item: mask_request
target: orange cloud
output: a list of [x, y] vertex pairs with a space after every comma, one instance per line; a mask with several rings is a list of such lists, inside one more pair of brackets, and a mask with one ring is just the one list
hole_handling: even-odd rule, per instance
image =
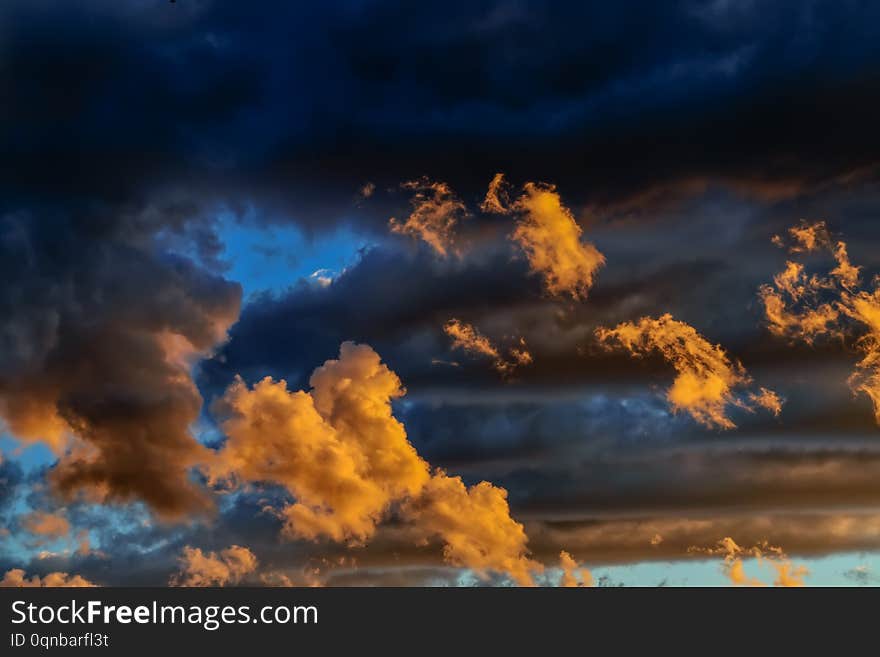
[[582, 230], [569, 209], [563, 205], [555, 187], [551, 185], [532, 183], [524, 185], [524, 194], [516, 201], [515, 208], [520, 214], [517, 226], [511, 237], [524, 251], [532, 271], [543, 277], [546, 290], [553, 296], [569, 295], [574, 299], [584, 299], [593, 285], [595, 273], [605, 262], [605, 258], [594, 245], [582, 239]]
[[443, 554], [448, 563], [474, 570], [481, 577], [492, 571], [506, 573], [518, 584], [526, 586], [533, 584], [531, 572], [542, 570], [542, 566], [526, 557], [528, 539], [523, 526], [510, 516], [506, 490], [484, 481], [467, 488], [459, 477], [450, 477], [438, 469], [419, 496], [404, 506], [404, 515], [428, 534], [438, 536], [444, 543]]
[[62, 572], [53, 572], [41, 577], [35, 575], [28, 579], [24, 570], [20, 569], [12, 569], [6, 572], [2, 580], [0, 580], [0, 588], [61, 587], [93, 587], [97, 586], [79, 575], [72, 575]]
[[765, 542], [748, 548], [741, 547], [730, 537], [725, 537], [717, 543], [716, 547], [708, 548], [691, 547], [688, 552], [723, 556], [724, 561], [723, 568], [731, 583], [738, 586], [765, 586], [764, 582], [756, 578], [746, 575], [743, 560], [747, 558], [753, 558], [760, 564], [768, 564], [777, 574], [774, 586], [790, 587], [795, 586], [804, 586], [804, 577], [810, 573], [804, 565], [793, 566], [790, 562], [781, 548], [769, 545]]
[[464, 350], [464, 351], [497, 359], [500, 357], [498, 350], [491, 342], [488, 338], [479, 333], [477, 329], [471, 325], [454, 318], [448, 321], [444, 326], [444, 330], [453, 340], [452, 347]]
[[27, 394], [7, 394], [0, 397], [0, 413], [9, 432], [24, 441], [43, 442], [57, 455], [63, 454], [73, 432], [67, 423], [57, 412], [53, 390], [29, 390]]
[[483, 212], [495, 214], [507, 214], [510, 210], [510, 198], [507, 184], [502, 173], [496, 173], [489, 185], [484, 201], [481, 203], [480, 208]]
[[824, 221], [820, 221], [810, 224], [805, 221], [801, 221], [799, 225], [789, 228], [788, 231], [792, 241], [790, 248], [790, 252], [794, 253], [801, 252], [812, 252], [826, 246], [830, 243], [830, 239], [827, 227]]
[[769, 411], [775, 416], [779, 417], [784, 401], [780, 395], [773, 391], [764, 387], [760, 387], [758, 393], [750, 393], [748, 396], [749, 401], [756, 406], [763, 408]]
[[339, 360], [330, 360], [313, 372], [310, 391], [288, 392], [285, 382], [266, 378], [250, 389], [239, 379], [229, 388], [220, 404], [227, 443], [206, 468], [213, 483], [261, 481], [284, 485], [297, 501], [280, 510], [286, 536], [315, 540], [322, 537], [356, 544], [367, 542], [393, 507], [425, 537], [439, 537], [445, 543], [444, 554], [448, 562], [481, 572], [494, 571], [507, 573], [520, 583], [530, 583], [529, 571], [541, 567], [527, 558], [526, 536], [521, 525], [510, 517], [505, 490], [484, 481], [467, 489], [460, 479], [431, 469], [409, 442], [404, 427], [392, 414], [391, 402], [405, 393], [400, 381], [369, 346], [346, 342], [341, 345]]
[[[760, 286], [759, 295], [764, 305], [769, 330], [777, 335], [801, 340], [810, 345], [819, 336], [843, 338], [853, 333], [853, 323], [861, 332], [854, 343], [863, 356], [848, 381], [853, 390], [867, 395], [873, 404], [876, 421], [880, 425], [880, 287], [870, 291], [857, 289], [860, 284], [860, 268], [850, 262], [846, 245], [842, 240], [835, 243], [831, 240], [824, 222], [809, 224], [804, 222], [789, 230], [793, 243], [790, 252], [810, 252], [825, 249], [836, 264], [825, 276], [815, 275], [807, 276], [803, 264], [788, 262], [784, 271], [774, 277], [773, 283]], [[784, 245], [780, 237], [774, 241]]]
[[845, 289], [850, 290], [859, 284], [860, 273], [861, 267], [852, 265], [849, 259], [846, 244], [840, 240], [833, 249], [833, 255], [837, 265], [830, 273], [839, 283]]
[[214, 586], [224, 586], [238, 583], [247, 575], [255, 570], [258, 564], [257, 558], [248, 548], [236, 545], [222, 550], [219, 554], [215, 552], [203, 553], [200, 548], [184, 547], [182, 555], [179, 559], [180, 571], [172, 577], [169, 583], [173, 586], [195, 587]]
[[59, 538], [68, 535], [70, 531], [70, 523], [63, 515], [40, 511], [34, 511], [22, 518], [22, 526], [30, 533], [51, 538]]
[[418, 493], [430, 479], [429, 468], [408, 441], [403, 425], [392, 416], [390, 401], [405, 394], [399, 379], [368, 346], [343, 343], [339, 360], [329, 360], [311, 375], [311, 391], [288, 392], [285, 382], [265, 378], [250, 389], [239, 379], [225, 393], [222, 404], [226, 419], [222, 426], [229, 440], [209, 470], [214, 479], [231, 477], [246, 481], [267, 481], [285, 486], [298, 501], [282, 510], [286, 532], [290, 537], [312, 539], [327, 537], [337, 541], [362, 542], [370, 538], [393, 501]]
[[564, 550], [560, 552], [560, 566], [562, 570], [562, 575], [559, 584], [560, 587], [589, 587], [593, 586], [593, 580], [591, 572], [587, 569], [582, 567], [569, 553]]
[[809, 571], [805, 565], [793, 566], [787, 562], [779, 563], [775, 562], [771, 564], [777, 572], [777, 578], [774, 582], [774, 586], [785, 587], [801, 587], [805, 585], [804, 581], [804, 577], [808, 575]]
[[468, 214], [464, 203], [457, 197], [446, 183], [436, 182], [425, 179], [403, 183], [402, 187], [413, 191], [414, 195], [411, 201], [412, 211], [403, 223], [392, 217], [389, 221], [389, 228], [392, 232], [420, 239], [430, 245], [440, 256], [446, 256], [450, 251], [454, 251], [455, 233], [457, 226]]
[[474, 326], [453, 318], [444, 325], [444, 332], [453, 339], [452, 348], [457, 349], [480, 356], [491, 358], [495, 369], [504, 376], [510, 375], [520, 366], [531, 364], [533, 359], [523, 338], [519, 338], [517, 346], [508, 349], [507, 357], [502, 356], [498, 348], [486, 337], [479, 332]]
[[667, 399], [674, 412], [687, 412], [698, 422], [710, 428], [730, 429], [736, 427], [725, 411], [730, 404], [750, 409], [756, 404], [777, 413], [782, 402], [776, 394], [765, 388], [745, 399], [735, 397], [734, 390], [751, 384], [751, 379], [740, 363], [731, 360], [721, 346], [711, 344], [690, 325], [673, 319], [671, 315], [665, 314], [658, 318], [644, 317], [636, 323], [625, 322], [612, 329], [600, 328], [595, 331], [598, 341], [608, 348], [621, 347], [638, 358], [656, 350], [673, 366], [677, 374], [672, 385], [667, 391]]

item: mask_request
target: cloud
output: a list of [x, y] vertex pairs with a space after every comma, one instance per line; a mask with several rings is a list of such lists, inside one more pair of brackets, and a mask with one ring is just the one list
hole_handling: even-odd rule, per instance
[[35, 575], [28, 579], [24, 570], [20, 569], [12, 569], [6, 572], [2, 580], [0, 580], [0, 587], [18, 588], [25, 587], [93, 587], [97, 586], [79, 575], [70, 575], [64, 572], [51, 572], [42, 577]]
[[452, 348], [462, 350], [468, 353], [490, 358], [494, 369], [504, 376], [510, 376], [519, 366], [528, 365], [534, 361], [527, 347], [522, 337], [516, 342], [517, 346], [507, 348], [507, 356], [502, 356], [498, 348], [487, 337], [483, 335], [473, 326], [454, 318], [444, 324], [444, 332], [453, 339]]
[[500, 358], [497, 348], [484, 336], [477, 331], [472, 325], [462, 322], [454, 318], [448, 321], [444, 326], [445, 333], [451, 337], [453, 341], [452, 346], [455, 349], [461, 349], [467, 352], [488, 357], [496, 360]]
[[443, 552], [446, 562], [469, 569], [484, 577], [491, 571], [508, 574], [517, 584], [533, 585], [532, 573], [544, 570], [540, 564], [528, 558], [527, 538], [523, 525], [511, 518], [507, 498], [507, 491], [486, 481], [467, 487], [459, 477], [451, 477], [440, 471], [436, 471], [419, 495], [404, 505], [403, 516], [413, 521], [419, 531], [438, 536], [444, 543]]
[[210, 501], [188, 475], [204, 449], [189, 432], [199, 415], [202, 399], [191, 375], [196, 362], [222, 342], [239, 312], [241, 289], [189, 259], [167, 250], [164, 238], [200, 220], [188, 210], [152, 205], [129, 208], [121, 217], [97, 205], [90, 214], [76, 208], [0, 214], [0, 271], [3, 281], [0, 290], [0, 415], [11, 433], [25, 442], [43, 441], [55, 450], [59, 462], [47, 474], [55, 492], [68, 501], [81, 497], [111, 503], [143, 501], [163, 517], [173, 518], [210, 509]]
[[750, 385], [751, 379], [739, 362], [732, 361], [720, 346], [711, 344], [690, 325], [673, 319], [671, 315], [665, 314], [657, 318], [645, 317], [636, 322], [625, 322], [612, 329], [600, 327], [596, 332], [596, 337], [607, 348], [621, 347], [637, 358], [657, 350], [675, 369], [677, 374], [667, 393], [667, 399], [674, 412], [687, 412], [698, 422], [710, 428], [732, 429], [736, 426], [727, 414], [727, 407], [733, 405], [750, 408], [749, 402], [761, 406], [778, 414], [781, 401], [777, 394], [765, 388], [749, 396], [747, 401], [734, 395], [735, 389]]
[[22, 525], [27, 532], [49, 538], [59, 538], [69, 535], [71, 526], [69, 520], [61, 514], [42, 511], [37, 510], [30, 513], [22, 519]]
[[554, 185], [526, 183], [523, 195], [516, 201], [516, 209], [521, 213], [511, 239], [525, 251], [532, 272], [542, 276], [547, 291], [554, 296], [568, 295], [575, 299], [584, 299], [593, 284], [596, 271], [605, 264], [605, 258], [594, 245], [581, 239], [582, 230], [575, 220], [570, 210], [563, 205]]
[[258, 565], [258, 560], [250, 549], [237, 545], [233, 545], [217, 553], [215, 552], [203, 553], [201, 549], [185, 546], [179, 559], [180, 569], [178, 573], [173, 575], [169, 583], [173, 586], [195, 587], [214, 586], [225, 586], [229, 584], [237, 584], [247, 575], [255, 571]]
[[[832, 240], [824, 222], [803, 223], [789, 229], [793, 243], [789, 250], [794, 253], [825, 250], [835, 263], [826, 276], [806, 273], [804, 265], [787, 261], [785, 269], [774, 277], [772, 284], [763, 284], [759, 290], [759, 296], [763, 303], [768, 327], [775, 335], [801, 340], [810, 345], [820, 336], [842, 339], [854, 337], [855, 346], [862, 356], [848, 382], [852, 389], [868, 396], [873, 404], [876, 422], [880, 425], [880, 287], [876, 278], [874, 291], [859, 289], [861, 268], [850, 263], [846, 242]], [[785, 243], [780, 237], [775, 240], [780, 246]]]
[[298, 501], [282, 510], [286, 533], [292, 537], [314, 539], [324, 536], [337, 541], [363, 542], [371, 537], [392, 501], [417, 493], [429, 480], [428, 466], [407, 440], [403, 425], [392, 416], [391, 400], [404, 395], [399, 378], [380, 362], [379, 357], [369, 347], [343, 343], [339, 360], [330, 360], [311, 375], [312, 391], [287, 391], [286, 382], [265, 378], [250, 389], [239, 379], [227, 391], [218, 410], [226, 418], [221, 425], [229, 440], [208, 469], [214, 479], [231, 477], [245, 481], [268, 481], [285, 486]]
[[778, 417], [781, 412], [784, 399], [777, 393], [764, 387], [760, 387], [757, 393], [749, 393], [748, 398], [750, 402], [756, 406], [763, 408]]
[[584, 568], [567, 552], [563, 550], [560, 553], [560, 566], [562, 570], [562, 574], [559, 584], [560, 587], [588, 587], [593, 586], [593, 579], [592, 575], [588, 569]]
[[732, 584], [740, 586], [766, 586], [761, 580], [747, 575], [744, 568], [744, 558], [754, 558], [758, 564], [768, 564], [776, 573], [776, 578], [773, 585], [783, 587], [797, 587], [804, 586], [804, 577], [810, 573], [804, 565], [793, 566], [781, 548], [770, 545], [765, 541], [748, 548], [742, 547], [735, 542], [731, 537], [725, 537], [713, 548], [690, 548], [688, 552], [721, 555], [724, 560], [724, 571], [730, 580]]
[[414, 195], [411, 201], [412, 211], [403, 223], [392, 217], [388, 223], [391, 232], [407, 235], [424, 241], [441, 257], [455, 251], [456, 230], [460, 222], [467, 217], [466, 207], [445, 182], [433, 182], [425, 178], [420, 180], [403, 183], [402, 188], [414, 191]]
[[480, 571], [503, 571], [521, 583], [530, 583], [530, 571], [541, 567], [528, 559], [524, 528], [510, 517], [505, 491], [485, 481], [468, 488], [459, 479], [431, 469], [409, 442], [404, 426], [393, 416], [391, 402], [405, 394], [400, 380], [369, 346], [343, 342], [338, 360], [329, 360], [311, 374], [311, 391], [288, 392], [285, 382], [265, 378], [250, 389], [239, 379], [231, 386], [218, 406], [227, 443], [206, 467], [213, 482], [247, 483], [254, 480], [279, 484], [288, 489], [296, 501], [279, 510], [287, 537], [314, 540], [323, 538], [363, 545], [375, 534], [377, 527], [395, 507], [425, 537], [439, 537], [444, 543], [444, 556], [452, 563]]
[[772, 567], [777, 571], [777, 577], [774, 582], [774, 586], [787, 587], [800, 587], [804, 586], [804, 578], [809, 574], [809, 570], [805, 565], [794, 566], [788, 563], [784, 562], [779, 563], [775, 562], [771, 562]]
[[504, 179], [504, 173], [496, 173], [490, 183], [484, 199], [479, 208], [484, 212], [492, 214], [507, 214], [510, 210], [510, 201], [509, 186]]

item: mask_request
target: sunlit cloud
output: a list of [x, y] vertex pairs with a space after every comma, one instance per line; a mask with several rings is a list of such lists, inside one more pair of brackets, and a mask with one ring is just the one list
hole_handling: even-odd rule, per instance
[[251, 550], [245, 547], [234, 545], [219, 552], [204, 552], [199, 548], [185, 547], [179, 559], [180, 569], [170, 580], [170, 585], [188, 587], [221, 586], [238, 583], [247, 575], [253, 572], [258, 567], [258, 560]]
[[792, 564], [782, 549], [764, 542], [748, 547], [739, 546], [732, 537], [724, 537], [713, 547], [706, 548], [694, 547], [689, 548], [689, 552], [698, 554], [719, 555], [723, 557], [723, 569], [732, 584], [738, 586], [766, 586], [765, 582], [756, 577], [747, 575], [744, 560], [753, 558], [759, 565], [768, 565], [777, 575], [772, 585], [783, 587], [795, 587], [804, 586], [804, 578], [810, 573], [805, 566]]
[[559, 587], [589, 587], [593, 586], [593, 578], [591, 572], [574, 559], [568, 552], [564, 550], [560, 552], [560, 567], [562, 571], [562, 575], [559, 582]]
[[698, 422], [709, 428], [732, 429], [737, 425], [728, 417], [728, 407], [735, 406], [751, 409], [758, 405], [778, 415], [782, 403], [780, 397], [772, 391], [762, 387], [757, 393], [738, 395], [737, 391], [750, 385], [753, 381], [740, 363], [731, 359], [720, 345], [713, 345], [688, 324], [674, 319], [671, 315], [665, 314], [657, 318], [644, 317], [636, 322], [624, 322], [612, 329], [601, 327], [596, 330], [596, 336], [601, 344], [610, 349], [621, 348], [637, 358], [656, 351], [675, 368], [676, 376], [672, 385], [667, 391], [667, 399], [674, 412], [686, 412]]
[[66, 588], [81, 587], [92, 587], [96, 585], [79, 575], [73, 575], [63, 572], [51, 572], [42, 577], [35, 575], [29, 578], [23, 569], [12, 569], [6, 572], [0, 583], [0, 588], [15, 588], [62, 587]]
[[484, 212], [492, 214], [505, 214], [509, 212], [511, 203], [508, 183], [505, 181], [503, 173], [497, 173], [490, 182], [486, 195], [479, 208]]
[[[783, 272], [773, 277], [773, 283], [760, 286], [759, 296], [762, 301], [769, 330], [776, 335], [812, 344], [819, 337], [843, 339], [853, 339], [856, 348], [862, 356], [848, 382], [852, 389], [869, 397], [873, 405], [876, 421], [880, 425], [880, 289], [875, 278], [873, 290], [859, 289], [861, 267], [851, 264], [845, 242], [832, 240], [824, 222], [802, 223], [790, 229], [790, 253], [808, 253], [824, 251], [835, 264], [828, 269], [827, 275], [807, 274], [804, 264], [788, 261]], [[785, 240], [777, 235], [773, 240], [778, 246], [785, 246]]]
[[503, 376], [509, 376], [519, 367], [533, 363], [533, 359], [523, 338], [516, 340], [513, 346], [508, 347], [503, 355], [498, 347], [472, 325], [453, 318], [444, 324], [444, 332], [452, 338], [452, 348], [461, 350], [469, 354], [490, 359], [493, 367]]
[[388, 223], [391, 232], [406, 235], [424, 241], [440, 256], [446, 256], [455, 252], [456, 232], [459, 225], [468, 215], [465, 205], [454, 193], [448, 184], [424, 179], [403, 183], [402, 187], [414, 193], [411, 203], [412, 211], [403, 223], [392, 216]]
[[287, 537], [311, 540], [324, 538], [356, 545], [366, 543], [394, 507], [425, 539], [440, 538], [445, 558], [451, 563], [472, 569], [478, 573], [499, 572], [508, 574], [521, 585], [532, 583], [531, 573], [542, 568], [527, 557], [527, 537], [522, 525], [511, 518], [505, 490], [484, 481], [468, 488], [459, 478], [431, 468], [408, 441], [404, 426], [393, 416], [391, 402], [405, 393], [398, 376], [384, 365], [370, 346], [342, 343], [339, 359], [328, 361], [312, 373], [310, 391], [289, 392], [285, 382], [265, 378], [250, 389], [239, 379], [228, 389], [219, 407], [228, 441], [207, 466], [212, 482], [236, 485], [256, 480], [284, 485], [297, 501], [278, 510]]
[[582, 239], [582, 230], [569, 209], [563, 204], [555, 186], [529, 182], [524, 187], [524, 192], [514, 204], [518, 215], [517, 225], [511, 238], [525, 252], [531, 271], [542, 277], [547, 292], [554, 296], [569, 296], [574, 299], [584, 299], [593, 285], [597, 270], [605, 264], [605, 257], [593, 244]]

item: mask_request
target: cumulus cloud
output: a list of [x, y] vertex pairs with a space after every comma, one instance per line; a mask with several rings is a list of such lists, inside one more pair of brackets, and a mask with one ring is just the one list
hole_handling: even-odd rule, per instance
[[285, 486], [297, 500], [282, 511], [287, 535], [311, 540], [324, 536], [337, 541], [364, 541], [370, 538], [392, 502], [419, 492], [430, 478], [429, 469], [407, 439], [403, 425], [392, 416], [391, 401], [405, 394], [399, 379], [368, 346], [343, 343], [338, 360], [331, 360], [315, 370], [310, 380], [312, 391], [287, 391], [286, 382], [265, 378], [250, 389], [239, 379], [225, 393], [219, 410], [226, 416], [222, 426], [229, 440], [209, 469], [212, 477], [254, 481], [268, 481]]
[[588, 587], [593, 586], [593, 580], [591, 572], [587, 569], [582, 567], [569, 553], [564, 550], [560, 552], [560, 566], [562, 570], [562, 574], [559, 584], [560, 587]]
[[[772, 284], [761, 285], [758, 294], [763, 303], [768, 327], [772, 333], [811, 344], [820, 336], [854, 340], [854, 345], [862, 356], [848, 382], [852, 389], [868, 396], [873, 405], [876, 422], [880, 425], [880, 286], [875, 278], [873, 290], [860, 289], [860, 267], [850, 263], [846, 242], [832, 240], [824, 222], [803, 223], [789, 229], [791, 243], [789, 250], [793, 253], [825, 251], [835, 264], [826, 274], [807, 274], [804, 264], [789, 261], [782, 272], [774, 276]], [[782, 247], [786, 243], [781, 237], [773, 240]]]
[[25, 530], [33, 534], [49, 538], [60, 538], [68, 535], [70, 531], [70, 523], [65, 516], [59, 513], [54, 513], [36, 510], [30, 513], [22, 518], [22, 525]]
[[524, 250], [532, 272], [542, 276], [546, 290], [553, 296], [570, 296], [574, 299], [584, 299], [593, 285], [596, 272], [605, 262], [605, 257], [593, 244], [582, 239], [582, 230], [575, 220], [571, 211], [563, 205], [555, 186], [529, 182], [524, 187], [524, 192], [517, 201], [515, 207], [519, 215], [518, 223], [510, 238]]
[[388, 221], [389, 228], [392, 232], [406, 235], [424, 241], [441, 257], [455, 251], [456, 230], [460, 222], [467, 217], [467, 210], [464, 204], [446, 183], [432, 181], [426, 178], [403, 183], [402, 188], [415, 192], [411, 201], [412, 211], [405, 221], [401, 222], [393, 217]]
[[28, 579], [24, 570], [20, 569], [12, 569], [6, 572], [2, 580], [0, 580], [0, 587], [14, 588], [33, 587], [94, 587], [96, 585], [79, 575], [73, 575], [63, 572], [52, 572], [42, 577], [34, 575]]
[[173, 586], [198, 587], [209, 586], [225, 586], [229, 584], [237, 584], [243, 577], [256, 570], [259, 561], [250, 549], [237, 545], [233, 545], [217, 553], [212, 551], [205, 554], [200, 548], [185, 546], [179, 560], [180, 568], [179, 572], [172, 576], [169, 583]]
[[687, 412], [698, 422], [710, 428], [732, 429], [736, 426], [727, 414], [728, 407], [733, 405], [750, 409], [757, 405], [778, 414], [781, 403], [779, 396], [765, 388], [745, 396], [736, 396], [736, 390], [749, 385], [752, 381], [741, 364], [731, 359], [720, 345], [713, 345], [688, 324], [675, 320], [669, 313], [656, 318], [644, 317], [636, 322], [624, 322], [612, 329], [601, 327], [596, 330], [596, 337], [606, 348], [622, 348], [637, 358], [656, 351], [675, 368], [676, 376], [672, 385], [667, 391], [667, 399], [674, 412]]
[[523, 338], [519, 338], [513, 346], [507, 349], [506, 355], [502, 355], [498, 347], [485, 336], [481, 334], [477, 328], [472, 325], [453, 318], [446, 322], [444, 326], [444, 332], [452, 338], [452, 349], [459, 349], [471, 354], [488, 358], [492, 360], [493, 368], [504, 376], [511, 375], [518, 367], [532, 363], [533, 359]]
[[511, 519], [505, 490], [484, 481], [468, 489], [460, 479], [432, 469], [409, 443], [404, 426], [393, 416], [391, 402], [405, 393], [400, 380], [369, 346], [346, 342], [341, 345], [339, 360], [329, 360], [311, 374], [311, 391], [289, 391], [285, 382], [265, 378], [250, 389], [239, 379], [229, 388], [219, 405], [228, 442], [207, 466], [211, 481], [239, 483], [262, 481], [286, 486], [296, 501], [279, 510], [287, 537], [314, 540], [324, 538], [358, 544], [368, 541], [393, 508], [425, 538], [439, 537], [444, 543], [444, 555], [449, 562], [482, 572], [493, 571], [507, 573], [519, 583], [531, 583], [530, 571], [541, 568], [527, 557], [527, 538], [522, 525]]
[[450, 477], [438, 469], [433, 475], [419, 496], [405, 503], [403, 511], [404, 517], [412, 520], [420, 531], [437, 536], [444, 542], [443, 555], [450, 564], [474, 570], [479, 575], [484, 576], [492, 571], [508, 574], [519, 585], [532, 585], [532, 572], [543, 570], [540, 564], [528, 558], [527, 537], [523, 525], [511, 518], [507, 498], [507, 490], [484, 481], [467, 488], [460, 477]]
[[11, 433], [25, 442], [43, 441], [53, 448], [60, 459], [48, 476], [54, 490], [67, 499], [83, 495], [93, 501], [119, 502], [144, 501], [157, 513], [170, 518], [210, 508], [209, 501], [188, 475], [205, 450], [188, 430], [198, 418], [202, 400], [190, 373], [195, 363], [225, 339], [227, 329], [238, 316], [241, 289], [187, 259], [165, 251], [158, 236], [172, 212], [152, 209], [128, 218], [62, 216], [0, 215], [0, 274], [0, 415]]

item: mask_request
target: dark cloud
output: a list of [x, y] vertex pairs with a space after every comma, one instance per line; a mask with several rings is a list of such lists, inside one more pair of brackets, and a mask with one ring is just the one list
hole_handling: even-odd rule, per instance
[[[0, 409], [11, 431], [20, 438], [48, 440], [62, 458], [50, 476], [58, 491], [68, 496], [82, 492], [109, 501], [145, 500], [159, 512], [170, 515], [208, 506], [187, 475], [202, 449], [188, 431], [198, 416], [202, 400], [189, 375], [188, 359], [211, 350], [238, 315], [241, 288], [197, 267], [191, 261], [158, 248], [151, 234], [119, 217], [114, 221], [101, 212], [79, 215], [36, 209], [1, 216], [0, 257], [3, 283], [0, 287], [0, 354]], [[77, 436], [71, 447], [65, 436]]]
[[351, 201], [367, 179], [383, 189], [424, 174], [447, 181], [471, 199], [498, 169], [518, 179], [548, 179], [569, 190], [575, 204], [621, 200], [660, 184], [695, 180], [725, 180], [744, 192], [774, 196], [843, 177], [876, 164], [877, 64], [880, 54], [871, 28], [878, 8], [869, 2], [728, 3], [688, 0], [672, 3], [583, 4], [564, 2], [347, 3], [325, 7], [274, 3], [258, 11], [236, 3], [153, 1], [130, 6], [94, 0], [74, 9], [61, 4], [10, 2], [3, 5], [2, 86], [15, 90], [0, 109], [4, 124], [17, 126], [3, 136], [5, 202], [34, 197], [139, 197], [159, 189], [184, 189], [193, 196], [259, 207], [266, 218], [288, 217], [316, 227], [352, 214]]

